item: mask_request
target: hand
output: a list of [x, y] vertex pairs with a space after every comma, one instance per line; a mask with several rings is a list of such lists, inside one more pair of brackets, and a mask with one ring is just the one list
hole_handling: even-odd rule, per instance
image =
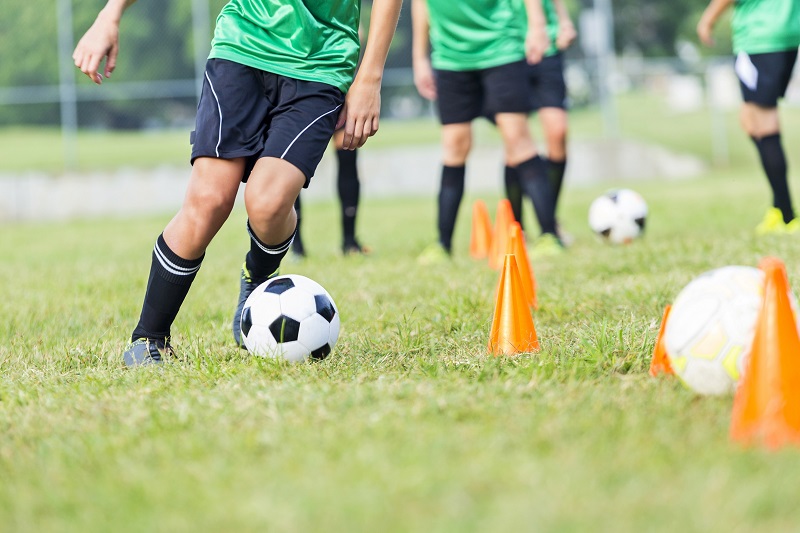
[[[105, 16], [102, 12], [80, 40], [75, 49], [73, 55], [74, 64], [95, 83], [101, 85], [104, 75], [107, 79], [115, 69], [119, 46], [119, 22]], [[98, 73], [102, 60], [106, 60], [103, 74]]]
[[429, 59], [426, 58], [413, 61], [413, 74], [415, 86], [422, 97], [428, 100], [435, 100], [437, 96], [437, 90], [432, 67]]
[[696, 29], [699, 40], [704, 44], [708, 46], [714, 46], [714, 40], [712, 36], [713, 28], [713, 24], [708, 21], [704, 18], [700, 18], [702, 19], [699, 21]]
[[336, 124], [336, 130], [344, 126], [344, 133], [341, 147], [348, 150], [353, 150], [364, 145], [368, 138], [374, 135], [379, 130], [379, 121], [381, 100], [380, 91], [380, 81], [362, 79], [357, 76], [346, 96], [345, 101]]
[[528, 64], [535, 64], [541, 61], [545, 53], [550, 46], [550, 41], [545, 26], [544, 25], [534, 28], [529, 28], [525, 42], [525, 53]]
[[565, 50], [574, 42], [577, 37], [577, 32], [572, 22], [567, 22], [560, 24], [556, 40], [556, 47], [560, 50]]

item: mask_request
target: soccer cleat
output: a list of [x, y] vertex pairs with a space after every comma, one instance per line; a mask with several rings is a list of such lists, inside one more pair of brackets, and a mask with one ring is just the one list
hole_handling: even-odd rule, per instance
[[450, 254], [441, 243], [437, 242], [426, 247], [417, 258], [417, 262], [422, 265], [428, 265], [445, 263], [451, 259]]
[[556, 235], [549, 233], [544, 233], [537, 238], [530, 249], [531, 255], [537, 257], [543, 257], [560, 255], [565, 252], [565, 248]]
[[785, 226], [785, 232], [788, 234], [795, 234], [800, 232], [800, 218], [795, 218], [789, 222]]
[[761, 222], [757, 226], [755, 230], [757, 235], [780, 234], [786, 232], [786, 225], [783, 219], [783, 215], [780, 209], [776, 207], [771, 207], [766, 212]]
[[143, 338], [139, 338], [127, 346], [123, 354], [123, 360], [126, 366], [132, 367], [163, 363], [163, 358], [167, 356], [175, 356], [172, 348], [168, 342]]
[[556, 234], [563, 247], [567, 248], [574, 244], [575, 239], [573, 235], [563, 229], [563, 227], [557, 221], [556, 228]]
[[356, 239], [351, 241], [345, 242], [342, 248], [342, 252], [344, 256], [353, 255], [369, 255], [372, 251], [370, 248], [362, 246]]
[[242, 267], [240, 286], [240, 292], [237, 307], [236, 307], [232, 323], [232, 331], [235, 342], [240, 348], [245, 348], [244, 344], [241, 337], [241, 316], [245, 302], [254, 289], [268, 279], [279, 275], [277, 270], [272, 274], [261, 279], [253, 279], [247, 267], [245, 262]]

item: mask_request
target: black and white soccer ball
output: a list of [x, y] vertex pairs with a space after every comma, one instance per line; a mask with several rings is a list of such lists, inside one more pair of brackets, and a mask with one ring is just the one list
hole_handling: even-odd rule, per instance
[[648, 208], [647, 204], [641, 195], [631, 189], [618, 189], [610, 191], [594, 200], [590, 207], [588, 219], [590, 227], [602, 240], [614, 244], [629, 244], [643, 234], [648, 213]]
[[257, 287], [248, 297], [243, 307], [241, 319], [242, 338], [248, 351], [262, 357], [281, 357], [292, 362], [299, 362], [310, 358], [316, 360], [325, 359], [332, 351], [338, 339], [340, 328], [340, 316], [334, 300], [320, 284], [306, 277], [298, 275], [285, 275], [269, 279]]

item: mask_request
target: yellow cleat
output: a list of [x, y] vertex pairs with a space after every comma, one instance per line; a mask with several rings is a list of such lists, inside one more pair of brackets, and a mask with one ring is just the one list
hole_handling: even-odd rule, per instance
[[780, 209], [773, 207], [767, 210], [762, 220], [757, 226], [755, 230], [757, 235], [779, 234], [786, 233], [787, 229], [783, 219], [783, 215]]
[[426, 247], [417, 258], [418, 264], [425, 265], [441, 264], [450, 261], [450, 255], [446, 249], [438, 242], [436, 242]]
[[542, 257], [559, 255], [565, 252], [565, 249], [563, 245], [556, 236], [550, 233], [545, 233], [538, 237], [534, 242], [530, 250], [531, 255], [535, 257]]
[[785, 232], [788, 234], [795, 234], [800, 232], [800, 218], [795, 218], [785, 225]]

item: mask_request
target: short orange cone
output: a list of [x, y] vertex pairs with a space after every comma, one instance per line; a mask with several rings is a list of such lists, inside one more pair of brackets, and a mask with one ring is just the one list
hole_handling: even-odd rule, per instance
[[500, 280], [488, 346], [488, 351], [496, 356], [503, 355], [513, 355], [523, 352], [529, 352], [538, 351], [540, 347], [530, 310], [525, 299], [524, 291], [514, 255], [508, 254], [505, 258]]
[[756, 325], [754, 338], [749, 361], [735, 395], [730, 432], [731, 439], [748, 444], [761, 443], [769, 448], [775, 449], [787, 444], [800, 444], [800, 341], [795, 316], [789, 298], [789, 285], [784, 264], [777, 258], [763, 258], [759, 266], [765, 273], [764, 301]]
[[671, 309], [671, 305], [667, 305], [664, 310], [651, 361], [649, 372], [651, 376], [655, 377], [662, 373], [667, 374], [675, 374], [671, 366], [666, 350], [664, 335], [667, 322]]
[[509, 232], [509, 240], [507, 253], [515, 255], [516, 260], [525, 294], [525, 296], [528, 306], [538, 309], [538, 303], [536, 295], [536, 284], [531, 267], [520, 224], [517, 222], [512, 222]]
[[475, 259], [482, 259], [487, 258], [491, 246], [492, 234], [491, 221], [486, 204], [481, 200], [476, 200], [473, 205], [472, 226], [470, 244], [470, 256]]
[[509, 227], [515, 220], [509, 199], [503, 199], [498, 204], [494, 229], [489, 256], [489, 266], [493, 269], [497, 270], [503, 267], [508, 244]]

